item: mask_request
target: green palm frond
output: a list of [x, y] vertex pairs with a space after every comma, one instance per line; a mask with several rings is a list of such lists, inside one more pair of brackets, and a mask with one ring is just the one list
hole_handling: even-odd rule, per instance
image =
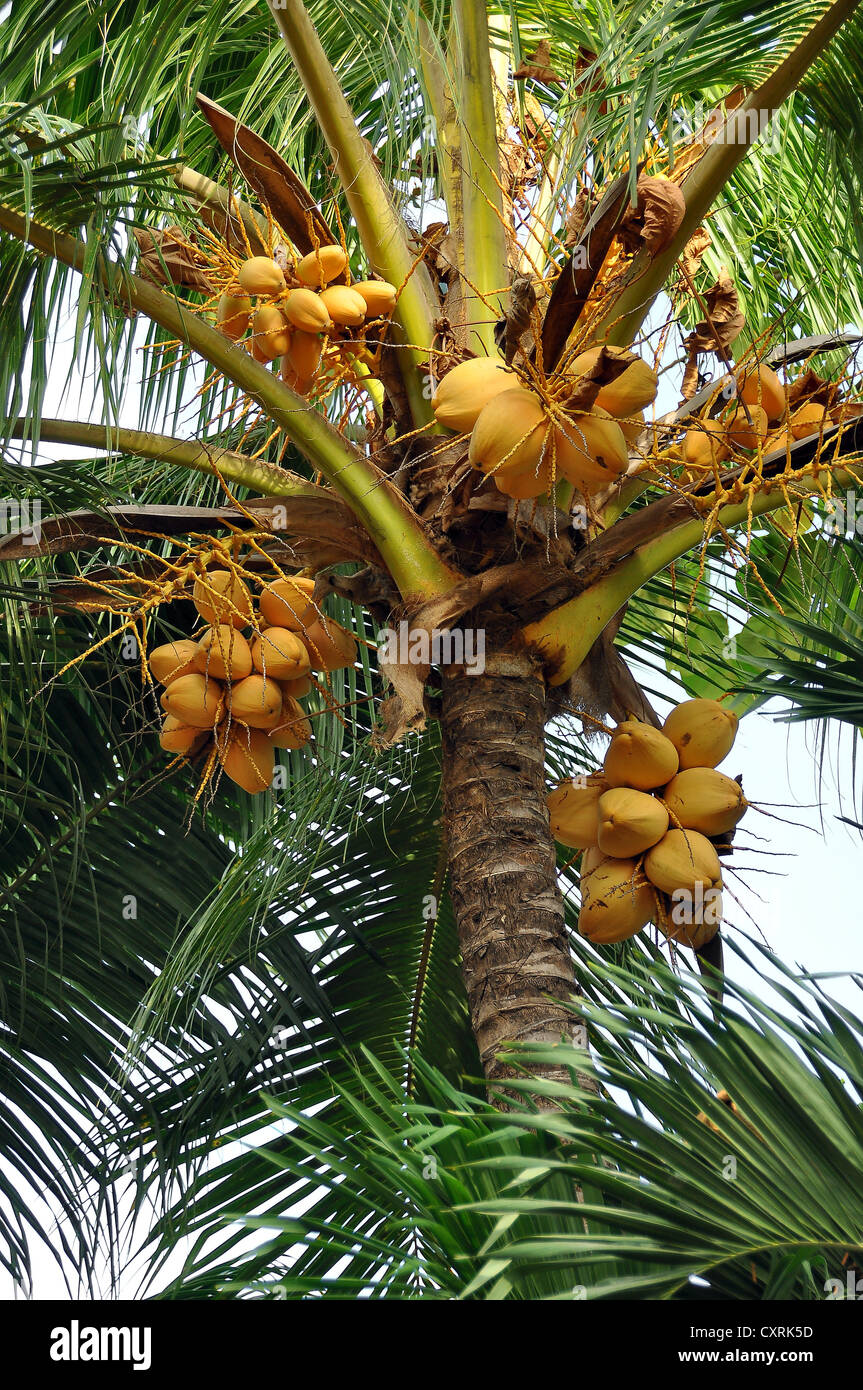
[[[188, 820], [194, 775], [163, 776], [164, 758], [149, 758], [140, 734], [133, 671], [114, 654], [89, 659], [53, 687], [42, 714], [25, 713], [26, 694], [40, 678], [24, 669], [4, 720], [7, 757], [2, 787], [5, 837], [0, 974], [4, 981], [4, 1093], [44, 1138], [43, 1147], [21, 1135], [10, 1109], [0, 1140], [21, 1173], [36, 1178], [48, 1164], [55, 1177], [42, 1185], [66, 1217], [67, 1254], [85, 1278], [92, 1272], [100, 1239], [116, 1240], [115, 1193], [134, 1173], [133, 1205], [148, 1212], [157, 1188], [194, 1173], [223, 1136], [261, 1127], [261, 1092], [278, 1080], [305, 1105], [328, 1099], [356, 1048], [368, 1044], [390, 1063], [401, 1045], [413, 1044], [456, 1076], [479, 1071], [458, 970], [455, 931], [442, 872], [436, 747], [368, 759], [369, 715], [360, 699], [347, 729], [336, 721], [317, 741], [314, 756], [291, 754], [286, 791], [263, 810], [253, 798], [224, 798]], [[6, 1191], [0, 1227], [6, 1262], [20, 1273], [40, 1218], [23, 1187]], [[16, 669], [25, 650], [43, 679], [85, 641], [86, 621], [73, 617], [45, 648], [37, 631], [20, 633], [7, 668]], [[349, 673], [336, 697], [356, 701], [363, 690], [361, 673]], [[65, 1126], [53, 1116], [70, 1111]]]
[[[191, 1247], [170, 1298], [273, 1293], [418, 1298], [698, 1297], [697, 1277], [719, 1298], [813, 1298], [863, 1250], [861, 1085], [863, 1050], [856, 1021], [808, 980], [781, 979], [782, 1018], [731, 983], [722, 1009], [645, 947], [578, 954], [594, 1053], [566, 1053], [573, 1084], [555, 1090], [553, 1113], [528, 1103], [502, 1114], [483, 1099], [446, 879], [435, 728], [386, 754], [371, 754], [371, 700], [381, 692], [368, 645], [357, 668], [332, 679], [341, 719], [317, 719], [314, 746], [284, 758], [286, 790], [253, 800], [223, 786], [192, 813], [197, 774], [155, 760], [156, 704], [113, 641], [61, 676], [64, 663], [115, 629], [113, 617], [50, 613], [49, 583], [85, 578], [127, 558], [120, 544], [90, 550], [3, 567], [0, 809], [6, 844], [0, 880], [0, 1088], [7, 1105], [0, 1118], [0, 1263], [26, 1287], [34, 1238], [43, 1240], [90, 1290], [137, 1244], [148, 1289], [159, 1290], [182, 1237]], [[0, 396], [4, 408], [0, 491], [57, 515], [119, 503], [219, 505], [219, 480], [118, 452], [54, 461], [39, 439], [44, 403], [63, 375], [93, 392], [80, 409], [233, 448], [276, 462], [280, 443], [236, 420], [236, 390], [187, 354], [167, 352], [168, 332], [125, 315], [98, 275], [108, 260], [135, 269], [134, 229], [197, 224], [196, 201], [174, 181], [178, 164], [216, 180], [262, 211], [195, 106], [199, 90], [248, 123], [298, 171], [334, 227], [343, 224], [354, 270], [368, 267], [332, 158], [278, 30], [257, 1], [161, 4], [13, 0], [3, 28], [4, 92], [0, 115], [0, 203], [77, 236], [88, 248], [82, 277], [0, 234]], [[564, 85], [518, 81], [512, 119], [526, 121], [529, 94], [551, 125], [550, 228], [560, 238], [586, 167], [598, 186], [689, 133], [734, 84], [755, 86], [826, 10], [825, 0], [636, 0], [510, 1], [490, 7], [518, 62], [547, 37]], [[712, 542], [703, 575], [697, 558], [654, 580], [631, 602], [618, 641], [624, 653], [696, 694], [732, 694], [740, 710], [785, 695], [795, 717], [861, 721], [859, 545], [808, 532], [795, 547], [770, 524], [755, 524], [750, 551], [782, 611]], [[748, 317], [741, 346], [777, 324], [780, 338], [863, 324], [859, 276], [847, 273], [863, 247], [860, 88], [863, 21], [851, 18], [778, 116], [775, 139], [753, 149], [714, 208], [704, 278], [731, 267]], [[353, 0], [342, 8], [311, 0], [308, 12], [410, 234], [446, 212], [422, 34], [440, 58], [451, 41], [454, 7], [442, 0]], [[596, 762], [593, 740], [562, 717], [548, 730], [549, 777], [568, 776]], [[360, 611], [333, 597], [327, 610], [372, 643]], [[574, 928], [577, 875], [561, 852], [561, 881]], [[181, 604], [150, 638], [188, 629]], [[312, 470], [292, 447], [281, 461], [308, 479]], [[718, 1085], [731, 1090], [744, 1121], [714, 1099]], [[28, 441], [8, 437], [19, 415], [28, 418]], [[739, 1163], [732, 1187], [721, 1170], [728, 1151]], [[40, 1191], [60, 1217], [46, 1232]], [[336, 392], [325, 409], [335, 420], [346, 403]], [[577, 1081], [593, 1069], [600, 1100]], [[672, 331], [691, 328], [692, 305]]]
[[[567, 1057], [572, 1083], [546, 1085], [553, 1109], [535, 1109], [536, 1075], [524, 1084], [525, 1106], [499, 1112], [418, 1059], [426, 1099], [413, 1103], [397, 1074], [366, 1054], [332, 1106], [313, 1115], [274, 1096], [269, 1107], [281, 1133], [262, 1149], [238, 1153], [200, 1184], [195, 1216], [184, 1228], [198, 1237], [185, 1271], [166, 1292], [168, 1297], [355, 1296], [410, 1298], [732, 1298], [738, 1300], [821, 1299], [863, 1256], [863, 1108], [863, 1044], [858, 1021], [812, 980], [778, 970], [781, 1012], [734, 985], [717, 1020], [700, 986], [639, 950], [628, 950], [625, 969], [583, 953], [592, 1053], [544, 1049], [542, 1059]], [[578, 1073], [594, 1076], [600, 1094], [582, 1089]], [[519, 1057], [527, 1068], [539, 1059], [533, 1048]], [[737, 1111], [715, 1096], [728, 1089]], [[260, 1242], [244, 1249], [237, 1233]]]
[[[350, 225], [347, 210], [294, 68], [275, 32], [261, 25], [257, 6], [186, 3], [173, 13], [169, 33], [155, 9], [132, 2], [112, 17], [111, 61], [100, 64], [102, 5], [65, 11], [17, 0], [6, 27], [14, 56], [7, 68], [6, 106], [0, 114], [0, 201], [53, 215], [52, 225], [85, 228], [97, 257], [110, 244], [123, 253], [128, 223], [152, 224], [184, 214], [169, 172], [178, 160], [223, 183], [231, 176], [220, 148], [193, 105], [200, 89], [253, 127], [306, 176], [312, 194]], [[547, 34], [552, 39], [552, 57], [566, 77], [585, 53], [597, 55], [572, 88], [540, 88], [543, 111], [559, 133], [556, 229], [562, 229], [584, 151], [571, 138], [574, 116], [589, 133], [597, 176], [634, 168], [647, 140], [665, 120], [683, 133], [735, 83], [755, 84], [825, 10], [813, 0], [744, 4], [737, 0], [681, 7], [670, 0], [643, 0], [626, 5], [544, 6], [500, 6], [522, 55]], [[859, 140], [851, 138], [857, 105], [852, 96], [863, 49], [861, 22], [849, 20], [780, 118], [779, 150], [757, 146], [734, 177], [712, 221], [716, 243], [704, 265], [731, 264], [738, 274], [752, 338], [787, 314], [789, 297], [797, 317], [786, 332], [814, 332], [861, 319], [856, 282], [843, 268], [861, 247]], [[418, 0], [390, 4], [383, 39], [379, 7], [353, 0], [350, 26], [319, 0], [308, 7], [323, 44], [409, 225], [417, 228], [442, 189], [428, 156], [428, 109], [423, 99]], [[4, 266], [22, 258], [9, 294], [1, 296], [0, 329], [10, 343], [42, 342], [56, 320], [64, 286], [73, 285], [65, 271], [39, 271], [52, 284], [52, 304], [36, 293], [32, 330], [20, 321], [26, 285], [37, 264], [29, 252], [4, 253]], [[95, 321], [78, 349], [91, 351], [109, 401], [122, 395], [127, 355], [92, 276], [85, 281]], [[142, 412], [178, 408], [188, 385], [189, 362], [183, 357], [151, 379], [142, 397]], [[448, 4], [423, 12], [444, 49], [451, 21]], [[29, 411], [37, 420], [46, 371], [34, 371]], [[812, 188], [833, 190], [828, 200], [818, 196], [818, 217], [811, 216]], [[7, 368], [6, 393], [16, 395], [16, 370]], [[147, 358], [147, 373], [165, 365], [158, 355]], [[422, 169], [418, 185], [411, 167], [416, 152]], [[15, 350], [5, 360], [20, 364], [24, 353]], [[209, 418], [203, 402], [197, 424]]]

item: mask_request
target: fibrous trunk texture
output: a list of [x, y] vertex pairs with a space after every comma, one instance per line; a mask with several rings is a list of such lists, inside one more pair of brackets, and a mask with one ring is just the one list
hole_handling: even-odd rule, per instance
[[[458, 928], [471, 1017], [487, 1080], [498, 1083], [517, 1073], [495, 1057], [505, 1042], [584, 1043], [584, 1033], [572, 1011], [563, 1005], [577, 992], [565, 927], [563, 903], [556, 879], [556, 856], [546, 809], [544, 759], [545, 685], [526, 657], [490, 657], [484, 675], [445, 671], [442, 707], [443, 787], [451, 895]], [[569, 1072], [547, 1068], [536, 1074], [567, 1081]]]

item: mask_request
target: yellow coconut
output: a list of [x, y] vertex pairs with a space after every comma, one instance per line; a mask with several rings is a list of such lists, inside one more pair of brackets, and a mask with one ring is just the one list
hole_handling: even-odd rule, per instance
[[635, 858], [658, 842], [668, 829], [669, 817], [666, 808], [658, 798], [626, 786], [618, 786], [608, 790], [599, 798], [597, 845], [604, 855], [617, 858]]
[[296, 266], [296, 275], [303, 285], [318, 289], [331, 282], [347, 268], [347, 256], [341, 245], [329, 244], [315, 249], [303, 257]]
[[780, 379], [774, 370], [764, 364], [747, 368], [738, 376], [739, 396], [747, 405], [763, 407], [769, 421], [779, 420], [784, 414], [786, 409], [786, 399], [785, 390]]
[[831, 421], [836, 424], [844, 424], [863, 415], [863, 403], [846, 399], [831, 408], [829, 412]]
[[300, 699], [308, 695], [314, 687], [310, 676], [301, 676], [293, 679], [280, 681], [280, 683], [284, 696]]
[[527, 471], [511, 473], [502, 469], [493, 475], [493, 482], [498, 491], [515, 500], [535, 499], [548, 491], [552, 484], [550, 458], [542, 462], [536, 472]]
[[287, 352], [291, 345], [291, 338], [287, 320], [279, 308], [274, 305], [264, 305], [255, 312], [253, 323], [253, 340], [263, 361], [271, 361]]
[[729, 448], [725, 435], [725, 425], [720, 419], [705, 419], [693, 424], [687, 431], [684, 439], [683, 454], [685, 463], [691, 467], [700, 468], [707, 468], [720, 463], [729, 456]]
[[[304, 376], [298, 373], [293, 365], [290, 353], [286, 353], [283, 358], [279, 374], [283, 382], [291, 389], [301, 396], [308, 396], [312, 389], [317, 378], [317, 372], [309, 376]], [[292, 341], [298, 336], [296, 332], [292, 336]]]
[[589, 412], [569, 417], [566, 424], [558, 427], [554, 434], [556, 474], [564, 477], [582, 492], [589, 494], [612, 482], [629, 467], [629, 453], [627, 443], [619, 424], [606, 410], [596, 407]]
[[272, 744], [276, 747], [287, 749], [298, 749], [304, 747], [312, 738], [312, 725], [295, 698], [288, 697], [283, 700], [282, 712], [278, 725], [271, 730], [269, 737]]
[[721, 867], [715, 847], [705, 836], [696, 831], [672, 828], [646, 854], [643, 861], [645, 873], [653, 885], [671, 896], [678, 890], [694, 893], [699, 886], [704, 891], [721, 887]]
[[224, 623], [206, 628], [199, 641], [195, 659], [196, 670], [204, 674], [208, 674], [222, 680], [229, 679], [236, 681], [250, 674], [252, 667], [252, 658], [249, 645], [244, 636], [230, 624]]
[[789, 427], [791, 435], [797, 440], [816, 434], [829, 427], [832, 422], [824, 406], [813, 402], [809, 402], [796, 409], [790, 416]]
[[282, 303], [282, 309], [287, 319], [294, 327], [306, 332], [315, 333], [329, 330], [333, 325], [329, 312], [321, 296], [310, 289], [298, 288], [290, 291]]
[[570, 778], [561, 783], [549, 793], [546, 799], [550, 820], [551, 831], [556, 841], [572, 849], [582, 849], [596, 844], [598, 828], [598, 804], [603, 792], [607, 790], [607, 782], [598, 778]]
[[224, 711], [224, 691], [221, 683], [198, 672], [193, 672], [174, 681], [166, 689], [161, 698], [162, 709], [184, 724], [200, 729], [213, 728]]
[[764, 453], [767, 455], [781, 451], [784, 455], [788, 453], [789, 446], [793, 446], [796, 441], [787, 428], [785, 428], [773, 433], [769, 434], [764, 445]]
[[287, 360], [298, 378], [308, 380], [313, 379], [318, 369], [320, 363], [322, 344], [320, 337], [297, 329], [293, 334], [287, 356]]
[[583, 877], [581, 883], [582, 902], [578, 925], [580, 933], [594, 942], [603, 944], [621, 941], [633, 936], [647, 924], [654, 910], [655, 898], [650, 885], [634, 859], [613, 859], [605, 858]]
[[737, 732], [738, 720], [736, 715], [716, 701], [707, 699], [692, 699], [681, 703], [671, 711], [663, 727], [663, 732], [677, 750], [681, 769], [701, 767], [713, 768], [727, 756], [733, 745]]
[[614, 416], [625, 416], [652, 404], [656, 397], [658, 388], [658, 376], [654, 369], [640, 358], [636, 358], [626, 370], [614, 381], [602, 387], [596, 398], [595, 404], [599, 407], [607, 410]]
[[725, 421], [726, 442], [739, 448], [748, 449], [756, 449], [766, 438], [768, 431], [768, 418], [764, 408], [756, 405], [740, 405]]
[[515, 387], [502, 391], [480, 411], [472, 431], [469, 448], [469, 463], [487, 474], [499, 471], [503, 475], [521, 473], [537, 475], [549, 431], [549, 422], [537, 395], [522, 387]]
[[634, 447], [647, 426], [647, 422], [643, 411], [619, 418], [618, 423], [625, 440], [630, 450]]
[[259, 296], [275, 296], [285, 288], [285, 278], [281, 269], [271, 258], [258, 256], [246, 260], [240, 268], [238, 278], [241, 288], [248, 294]]
[[189, 754], [201, 747], [207, 736], [207, 732], [185, 723], [173, 715], [167, 715], [163, 722], [160, 734], [160, 745], [167, 752]]
[[282, 692], [275, 679], [254, 672], [231, 687], [229, 700], [232, 719], [254, 728], [272, 729], [280, 722], [283, 700]]
[[309, 655], [311, 671], [332, 671], [353, 667], [357, 658], [357, 645], [354, 635], [330, 618], [322, 618], [307, 625], [300, 635]]
[[686, 829], [696, 830], [709, 837], [721, 835], [732, 829], [744, 815], [748, 805], [737, 782], [712, 768], [706, 767], [691, 767], [680, 771], [663, 790], [662, 797], [673, 822]]
[[609, 856], [605, 856], [596, 844], [585, 848], [581, 856], [580, 865], [580, 880], [583, 882], [600, 864], [613, 861]]
[[235, 296], [224, 292], [220, 298], [217, 310], [217, 325], [222, 333], [233, 341], [237, 341], [243, 337], [249, 326], [252, 312], [251, 300], [247, 295]]
[[271, 784], [275, 766], [275, 755], [274, 746], [264, 731], [232, 724], [226, 743], [217, 746], [219, 760], [227, 776], [243, 789], [252, 794], [266, 790]]
[[[699, 904], [693, 907], [691, 911], [680, 902], [671, 904], [667, 910], [668, 914], [666, 922], [662, 922], [657, 915], [657, 925], [669, 941], [698, 951], [714, 938], [720, 927], [722, 918], [722, 895], [717, 889], [705, 899], [692, 899]], [[680, 915], [681, 907], [695, 920], [674, 921], [672, 917]]]
[[518, 384], [518, 377], [497, 357], [476, 357], [460, 363], [451, 369], [440, 381], [431, 403], [438, 423], [462, 433], [472, 430], [483, 408], [500, 393], [511, 389]]
[[205, 579], [200, 578], [195, 581], [193, 592], [193, 602], [200, 616], [208, 626], [216, 626], [222, 623], [231, 623], [234, 627], [241, 628], [252, 622], [253, 607], [250, 593], [244, 582], [230, 571], [216, 569], [209, 571]]
[[398, 293], [397, 288], [388, 282], [382, 281], [362, 281], [353, 283], [352, 288], [361, 294], [366, 303], [368, 317], [375, 318], [391, 313], [395, 306]]
[[322, 291], [320, 297], [334, 323], [338, 325], [356, 327], [362, 325], [367, 315], [367, 306], [362, 296], [351, 287], [336, 285]]
[[190, 639], [182, 639], [158, 646], [149, 653], [149, 667], [155, 679], [165, 685], [185, 675], [197, 670], [195, 659], [198, 644]]
[[633, 718], [619, 723], [613, 733], [604, 764], [604, 774], [611, 787], [627, 786], [642, 791], [649, 791], [666, 784], [678, 770], [678, 755], [675, 747], [665, 735], [650, 725]]
[[312, 601], [315, 580], [300, 576], [291, 576], [283, 579], [278, 579], [263, 588], [259, 600], [261, 613], [268, 624], [297, 632], [317, 619], [317, 610]]
[[253, 336], [247, 340], [247, 345], [250, 352], [255, 361], [265, 365], [269, 363], [272, 359], [267, 356], [265, 346], [262, 339], [260, 340]]
[[253, 639], [251, 657], [255, 669], [278, 680], [292, 680], [307, 673], [310, 668], [308, 651], [297, 634], [284, 627], [270, 626], [265, 632]]
[[[658, 374], [639, 356], [626, 349], [612, 347], [608, 349], [612, 356], [629, 361], [629, 365], [617, 379], [600, 388], [594, 404], [614, 416], [627, 416], [645, 408], [655, 400], [658, 387]], [[578, 375], [584, 375], [594, 368], [601, 352], [601, 345], [587, 350], [576, 358], [571, 369]]]

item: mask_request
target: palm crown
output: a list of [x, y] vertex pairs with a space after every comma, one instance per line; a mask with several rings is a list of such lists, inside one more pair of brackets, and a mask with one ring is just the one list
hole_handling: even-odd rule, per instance
[[[65, 1216], [63, 1240], [85, 1278], [161, 1184], [167, 1213], [147, 1234], [153, 1276], [184, 1233], [196, 1238], [172, 1293], [367, 1291], [410, 1296], [693, 1296], [689, 1275], [705, 1273], [724, 1297], [812, 1297], [861, 1250], [859, 1203], [845, 1178], [807, 1208], [807, 1182], [790, 1184], [781, 1126], [801, 1134], [801, 1155], [860, 1153], [859, 1111], [833, 1072], [860, 1086], [856, 1023], [804, 984], [789, 1024], [740, 991], [717, 997], [721, 932], [697, 954], [713, 998], [669, 972], [644, 938], [604, 949], [567, 936], [579, 871], [550, 838], [544, 783], [591, 769], [604, 718], [660, 723], [624, 658], [665, 663], [695, 696], [728, 694], [740, 712], [782, 689], [802, 715], [856, 719], [861, 658], [855, 544], [815, 524], [857, 485], [856, 324], [860, 323], [859, 21], [854, 3], [549, 5], [397, 4], [387, 14], [353, 0], [348, 14], [288, 0], [274, 6], [125, 6], [103, 33], [107, 10], [12, 4], [0, 125], [6, 489], [23, 523], [0, 543], [6, 582], [4, 1065], [10, 1112], [0, 1123], [13, 1170], [3, 1221], [5, 1267], [25, 1281], [41, 1187]], [[158, 753], [148, 651], [188, 638], [200, 616], [215, 630], [203, 676], [214, 733], [166, 693], [179, 741]], [[374, 658], [374, 629], [403, 622], [409, 634], [483, 632], [485, 668]], [[72, 297], [72, 360], [98, 384], [101, 419], [46, 417], [58, 365], [50, 352]], [[267, 716], [239, 696], [257, 648], [289, 685]], [[13, 460], [13, 440], [84, 446], [94, 456], [31, 468]], [[717, 1132], [743, 1168], [736, 1222], [715, 1187]], [[223, 1224], [235, 1212], [270, 1232], [250, 1255]], [[218, 1159], [224, 1140], [252, 1140], [276, 1117], [279, 1141]], [[657, 370], [681, 398], [650, 419]], [[140, 377], [140, 420], [118, 418]], [[479, 416], [488, 379], [512, 373]], [[608, 1099], [625, 1084], [635, 1117]]]

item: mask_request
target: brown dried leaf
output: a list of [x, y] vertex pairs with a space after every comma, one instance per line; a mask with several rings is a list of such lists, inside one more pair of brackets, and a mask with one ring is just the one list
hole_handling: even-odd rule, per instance
[[513, 74], [513, 80], [520, 81], [527, 79], [532, 79], [547, 85], [553, 85], [566, 86], [565, 82], [554, 70], [550, 65], [550, 41], [542, 40], [534, 52], [525, 56], [525, 60]]
[[707, 249], [712, 243], [711, 233], [703, 226], [696, 229], [685, 245], [681, 261], [682, 270], [691, 280], [696, 275], [700, 268], [703, 256]]
[[514, 201], [524, 197], [529, 189], [536, 186], [542, 173], [541, 167], [530, 147], [520, 140], [504, 139], [499, 142], [499, 154], [501, 169], [501, 180], [507, 195]]
[[699, 380], [698, 352], [690, 350], [684, 374], [681, 391], [681, 404], [692, 399], [698, 390]]
[[579, 241], [554, 284], [545, 314], [542, 335], [543, 364], [547, 373], [557, 364], [569, 336], [593, 289], [604, 260], [624, 213], [629, 175], [624, 172], [609, 185], [586, 225]]
[[165, 229], [135, 228], [131, 229], [139, 250], [138, 274], [158, 285], [169, 284], [211, 294], [213, 289], [202, 267], [207, 262], [180, 226], [171, 226]]
[[531, 325], [531, 315], [536, 303], [536, 293], [530, 276], [518, 275], [513, 280], [510, 293], [510, 306], [506, 314], [502, 336], [507, 367], [511, 365], [524, 335], [529, 332]]
[[422, 259], [428, 267], [433, 277], [448, 284], [456, 272], [456, 248], [449, 231], [448, 223], [440, 221], [428, 224], [423, 231], [414, 233], [410, 237], [411, 243], [422, 251]]
[[[231, 526], [241, 529], [247, 518], [233, 506], [205, 507], [151, 504], [134, 504], [106, 507], [103, 512], [81, 510], [42, 520], [36, 542], [24, 529], [0, 537], [0, 563], [45, 554], [81, 552], [97, 549], [108, 540], [121, 544], [132, 535], [137, 540], [142, 532], [179, 535], [222, 530]], [[383, 562], [369, 537], [344, 503], [327, 489], [310, 484], [292, 474], [284, 474], [288, 480], [303, 484], [305, 495], [277, 495], [246, 499], [244, 511], [252, 514], [262, 530], [271, 529], [278, 537], [290, 538], [294, 549], [318, 558], [321, 565], [356, 560], [381, 567]]]
[[738, 293], [726, 268], [722, 266], [717, 280], [704, 296], [709, 322], [706, 318], [700, 322], [686, 340], [688, 352], [717, 352], [721, 354], [728, 349], [738, 336], [745, 323], [745, 315], [740, 307]]
[[570, 210], [565, 225], [566, 230], [565, 241], [566, 248], [570, 248], [578, 244], [581, 238], [582, 234], [598, 204], [598, 195], [586, 188], [580, 189]]
[[626, 349], [604, 346], [591, 370], [577, 378], [575, 387], [565, 403], [565, 408], [569, 413], [583, 412], [591, 409], [601, 389], [615, 380], [637, 359], [637, 355]]
[[696, 328], [687, 337], [684, 343], [688, 358], [682, 385], [681, 405], [693, 398], [699, 387], [699, 373], [698, 358], [700, 353], [715, 352], [724, 360], [728, 360], [730, 346], [738, 336], [745, 322], [745, 315], [740, 308], [738, 294], [726, 269], [722, 266], [718, 279], [704, 297], [706, 311], [709, 316], [697, 324]]
[[429, 666], [385, 661], [379, 654], [379, 671], [390, 683], [395, 691], [394, 695], [381, 703], [380, 710], [381, 726], [373, 732], [372, 740], [375, 748], [387, 748], [402, 741], [409, 732], [420, 732], [425, 727], [426, 719], [424, 686], [430, 670]]
[[828, 408], [834, 406], [839, 394], [839, 389], [836, 383], [822, 377], [810, 368], [795, 379], [789, 384], [788, 399], [790, 409], [802, 402], [818, 404]]
[[666, 177], [642, 174], [637, 181], [637, 201], [635, 206], [630, 206], [618, 233], [626, 251], [634, 253], [643, 248], [654, 256], [670, 244], [681, 224], [685, 213], [685, 199], [679, 186]]
[[246, 181], [277, 220], [302, 255], [312, 252], [315, 244], [334, 244], [337, 240], [309, 192], [295, 173], [269, 144], [248, 127], [239, 122], [225, 109], [198, 92], [196, 103], [224, 149]]

